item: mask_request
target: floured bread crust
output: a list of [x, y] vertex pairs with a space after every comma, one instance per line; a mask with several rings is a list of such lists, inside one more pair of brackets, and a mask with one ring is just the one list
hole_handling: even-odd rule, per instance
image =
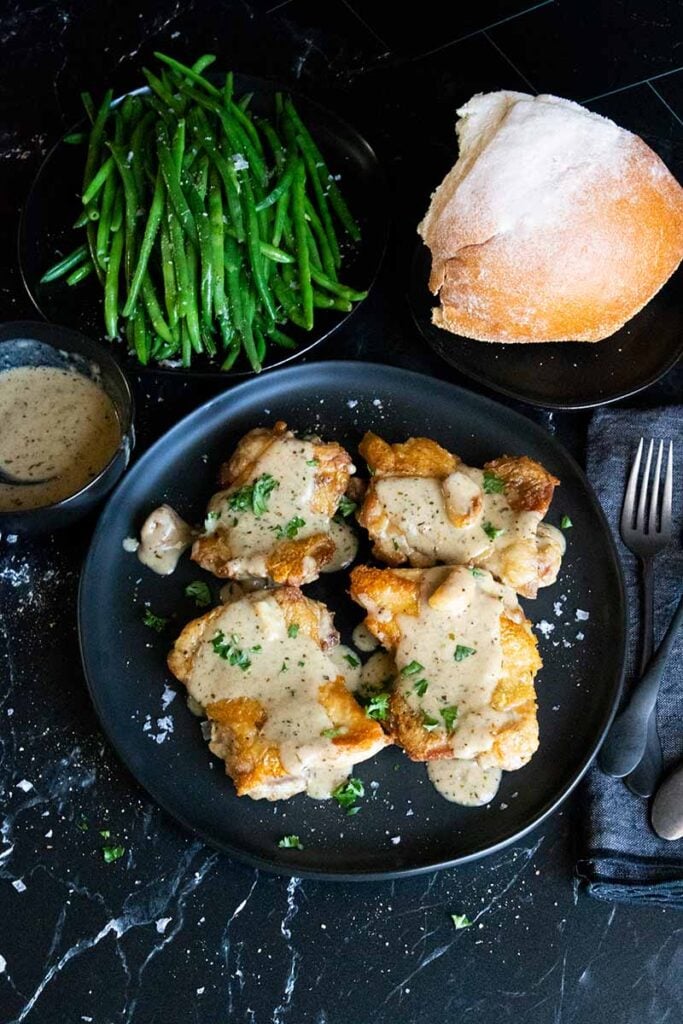
[[683, 190], [657, 155], [637, 136], [570, 101], [547, 95], [534, 97], [514, 92], [499, 92], [474, 96], [458, 113], [459, 159], [433, 195], [427, 214], [417, 229], [433, 254], [429, 288], [441, 301], [433, 313], [434, 324], [466, 337], [493, 342], [598, 341], [616, 332], [655, 295], [683, 260]]

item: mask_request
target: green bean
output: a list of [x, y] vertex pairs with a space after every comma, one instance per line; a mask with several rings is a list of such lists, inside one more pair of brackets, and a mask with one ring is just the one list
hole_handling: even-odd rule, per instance
[[225, 237], [225, 262], [226, 278], [231, 311], [244, 349], [253, 369], [259, 372], [261, 367], [257, 357], [250, 319], [245, 315], [246, 305], [246, 298], [242, 291], [240, 270], [241, 262], [239, 251], [236, 242], [229, 236]]
[[87, 134], [80, 132], [72, 133], [64, 136], [63, 142], [70, 145], [77, 145], [83, 143], [87, 138]]
[[198, 245], [197, 229], [187, 202], [181, 188], [177, 169], [165, 130], [162, 125], [157, 127], [157, 155], [169, 198], [180, 223], [195, 245]]
[[240, 184], [242, 188], [243, 202], [242, 206], [246, 227], [246, 241], [254, 283], [270, 318], [275, 319], [275, 306], [264, 275], [260, 246], [259, 229], [251, 183], [247, 174], [243, 174], [240, 178]]
[[256, 347], [256, 353], [259, 363], [263, 363], [266, 353], [266, 338], [256, 323], [253, 327]]
[[276, 187], [263, 199], [256, 205], [257, 212], [266, 209], [274, 204], [290, 189], [294, 174], [296, 162], [296, 158], [288, 160], [285, 170]]
[[173, 334], [163, 317], [162, 313], [151, 278], [147, 272], [142, 283], [142, 294], [148, 316], [155, 331], [166, 343], [170, 344], [175, 342]]
[[90, 219], [89, 215], [87, 210], [84, 210], [79, 216], [72, 226], [73, 229], [77, 229], [83, 227], [87, 224]]
[[[130, 151], [132, 155], [131, 168], [139, 195], [143, 195], [146, 185], [146, 178], [145, 167], [149, 149], [149, 139], [145, 138], [147, 131], [154, 119], [154, 111], [148, 110], [138, 121], [131, 135], [130, 144]], [[152, 174], [151, 179], [153, 183], [156, 175]]]
[[198, 74], [202, 74], [205, 69], [216, 61], [216, 56], [211, 54], [205, 54], [196, 60], [192, 66], [192, 71]]
[[180, 177], [183, 163], [183, 157], [185, 149], [185, 119], [178, 119], [176, 130], [172, 142], [172, 153], [178, 177]]
[[339, 246], [323, 187], [320, 181], [315, 157], [303, 143], [300, 135], [296, 135], [296, 142], [302, 154], [317, 204], [321, 221], [324, 227], [335, 268], [340, 266], [341, 258]]
[[166, 65], [181, 78], [181, 86], [183, 78], [187, 78], [196, 83], [206, 90], [211, 96], [220, 97], [220, 91], [199, 73], [191, 68], [174, 59], [156, 51], [153, 55], [159, 60]]
[[[253, 142], [235, 116], [231, 117], [227, 111], [219, 104], [189, 87], [181, 85], [182, 90], [189, 98], [194, 100], [203, 108], [216, 115], [219, 119], [232, 150], [232, 156], [236, 156], [242, 151], [251, 169], [261, 186], [265, 186], [267, 182], [267, 173], [263, 156], [258, 151]], [[232, 103], [231, 112], [237, 108]]]
[[296, 342], [287, 335], [275, 327], [266, 327], [266, 335], [278, 345], [286, 349], [296, 349], [298, 346]]
[[182, 112], [182, 106], [175, 98], [160, 79], [147, 69], [143, 67], [142, 72], [150, 88], [166, 106], [178, 114]]
[[82, 195], [82, 202], [84, 206], [88, 206], [106, 183], [114, 168], [114, 161], [110, 155], [105, 161], [93, 177], [88, 187]]
[[309, 255], [311, 266], [322, 270], [322, 263], [318, 247], [315, 236], [309, 224], [307, 227], [307, 242], [309, 250]]
[[346, 312], [350, 312], [353, 306], [351, 301], [340, 297], [335, 297], [314, 291], [313, 300], [314, 307], [320, 308], [335, 309]]
[[301, 299], [305, 328], [309, 331], [313, 326], [313, 293], [311, 283], [310, 262], [307, 241], [307, 231], [305, 217], [305, 190], [306, 176], [303, 163], [298, 161], [295, 169], [292, 187], [292, 199], [294, 232], [297, 249], [297, 258]]
[[106, 93], [101, 105], [94, 119], [88, 145], [83, 177], [82, 191], [84, 194], [90, 184], [95, 171], [96, 164], [100, 153], [106, 120], [109, 115], [113, 93], [110, 88]]
[[295, 258], [288, 253], [281, 249], [262, 240], [259, 245], [261, 254], [265, 256], [271, 261], [279, 263], [287, 264], [295, 262]]
[[175, 273], [167, 214], [162, 220], [160, 232], [161, 268], [164, 287], [164, 300], [169, 323], [172, 329], [177, 325], [179, 316]]
[[[207, 330], [211, 330], [212, 316], [214, 269], [212, 246], [212, 233], [208, 215], [204, 207], [204, 203], [197, 189], [191, 181], [186, 183], [186, 192], [188, 200], [197, 228], [199, 240], [200, 266], [201, 266], [200, 279], [201, 318]], [[219, 272], [222, 279], [223, 273], [223, 246], [221, 237], [219, 256]], [[222, 210], [221, 212], [221, 229], [222, 227]]]
[[105, 269], [110, 242], [112, 215], [115, 200], [118, 189], [118, 184], [115, 176], [110, 176], [105, 183], [102, 200], [101, 215], [98, 224], [96, 239], [96, 259], [101, 268]]
[[287, 219], [290, 200], [290, 192], [286, 192], [277, 202], [274, 223], [272, 238], [272, 246], [279, 247]]
[[208, 327], [201, 327], [201, 337], [203, 349], [210, 358], [216, 355], [216, 345], [212, 335]]
[[181, 358], [183, 367], [188, 368], [191, 364], [191, 357], [192, 349], [186, 322], [184, 320], [180, 322]]
[[298, 326], [305, 328], [305, 320], [302, 312], [289, 285], [282, 280], [277, 275], [272, 278], [272, 287], [289, 320], [290, 320]]
[[123, 309], [123, 316], [130, 316], [134, 311], [139, 291], [146, 273], [147, 268], [163, 213], [164, 199], [162, 172], [157, 172], [157, 178], [147, 221], [137, 257], [137, 261], [134, 274], [129, 286], [127, 299]]
[[185, 253], [182, 227], [172, 206], [167, 209], [171, 249], [177, 289], [176, 302], [177, 300], [179, 318], [187, 317], [190, 291], [187, 263]]
[[241, 207], [239, 197], [239, 185], [236, 172], [232, 162], [228, 163], [218, 150], [215, 138], [203, 113], [200, 122], [196, 129], [200, 141], [210, 161], [219, 173], [225, 189], [231, 219], [237, 233], [240, 243], [244, 238], [244, 228]]
[[202, 353], [202, 345], [198, 311], [197, 292], [197, 275], [199, 258], [196, 248], [188, 241], [185, 250], [187, 269], [188, 295], [186, 321], [192, 347], [198, 353]]
[[312, 266], [311, 271], [312, 280], [326, 290], [351, 301], [360, 301], [367, 297], [367, 291], [360, 291], [352, 289], [333, 280]]
[[269, 121], [261, 117], [257, 122], [271, 148], [276, 165], [278, 171], [282, 169], [286, 161], [286, 156], [284, 148], [275, 130]]
[[104, 315], [106, 332], [108, 339], [114, 339], [118, 334], [118, 295], [120, 267], [123, 253], [124, 234], [121, 230], [114, 234], [106, 274], [104, 300]]
[[50, 268], [40, 279], [40, 283], [48, 283], [58, 279], [71, 271], [88, 257], [88, 246], [84, 244], [78, 247], [57, 263]]
[[242, 111], [246, 112], [254, 96], [253, 92], [244, 94], [238, 102], [237, 105]]
[[310, 223], [313, 234], [319, 248], [322, 266], [323, 271], [333, 280], [337, 278], [334, 256], [329, 244], [328, 236], [315, 209], [307, 196], [305, 199], [305, 213], [307, 218]]
[[263, 148], [256, 128], [246, 111], [241, 105], [231, 101], [227, 107], [228, 113], [232, 114], [239, 125], [248, 136], [262, 159], [263, 157]]
[[221, 371], [229, 371], [233, 366], [240, 353], [241, 350], [239, 345], [233, 347], [221, 365]]
[[124, 204], [121, 190], [119, 189], [116, 194], [112, 211], [111, 226], [111, 232], [113, 233], [120, 230], [123, 220], [123, 216]]
[[94, 269], [93, 263], [89, 260], [89, 261], [76, 268], [66, 279], [66, 285], [73, 286], [79, 283], [90, 275]]
[[226, 74], [226, 78], [223, 91], [223, 100], [226, 106], [229, 106], [232, 101], [234, 90], [234, 76], [232, 70]]
[[209, 177], [208, 204], [208, 211], [210, 231], [210, 261], [212, 269], [212, 297], [214, 313], [218, 316], [224, 314], [225, 298], [225, 251], [224, 228], [222, 199], [217, 171], [212, 168]]
[[195, 187], [203, 204], [205, 199], [208, 187], [209, 158], [204, 153], [198, 161], [195, 177]]
[[125, 248], [124, 263], [126, 280], [130, 286], [134, 271], [136, 232], [139, 201], [133, 175], [122, 147], [114, 143], [108, 143], [123, 183], [125, 214]]
[[172, 128], [174, 123], [173, 113], [160, 101], [156, 95], [149, 95], [147, 98], [147, 103], [157, 115], [163, 124], [165, 124], [168, 128]]
[[336, 182], [330, 173], [320, 151], [308, 130], [298, 114], [292, 101], [289, 97], [285, 102], [285, 109], [295, 125], [297, 132], [305, 146], [310, 148], [321, 183], [328, 191], [331, 204], [343, 226], [354, 241], [359, 241], [361, 236], [360, 229], [349, 209]]
[[146, 329], [144, 314], [141, 310], [137, 310], [132, 317], [133, 329], [134, 349], [139, 362], [143, 365], [147, 365], [149, 358], [151, 346], [149, 336]]

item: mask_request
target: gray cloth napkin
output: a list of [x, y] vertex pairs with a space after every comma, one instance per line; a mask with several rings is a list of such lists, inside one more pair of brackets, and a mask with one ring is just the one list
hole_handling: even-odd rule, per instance
[[[640, 598], [637, 560], [621, 542], [618, 527], [626, 478], [640, 437], [674, 440], [674, 539], [671, 547], [657, 557], [655, 568], [655, 642], [657, 646], [674, 613], [683, 587], [683, 552], [680, 545], [683, 518], [683, 406], [649, 410], [605, 409], [595, 412], [588, 431], [587, 474], [597, 494], [616, 541], [625, 577], [629, 618], [629, 646], [625, 682], [626, 695], [637, 678], [639, 651]], [[606, 776], [595, 762], [583, 783], [584, 813], [578, 873], [586, 882], [589, 893], [601, 900], [656, 903], [683, 908], [683, 840], [669, 842], [659, 839], [649, 824], [650, 802], [633, 795], [622, 781]], [[671, 768], [683, 757], [683, 638], [680, 633], [669, 660], [657, 707], [657, 720], [666, 769]]]

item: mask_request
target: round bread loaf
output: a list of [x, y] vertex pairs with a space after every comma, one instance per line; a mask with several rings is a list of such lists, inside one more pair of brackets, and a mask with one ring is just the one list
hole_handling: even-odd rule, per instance
[[533, 96], [511, 91], [477, 95], [458, 111], [459, 159], [432, 196], [429, 209], [418, 230], [433, 254], [429, 288], [442, 304], [433, 311], [434, 324], [469, 338], [493, 342], [598, 341], [616, 332], [654, 296], [683, 259], [683, 190], [657, 155], [637, 136], [572, 102], [549, 95]]

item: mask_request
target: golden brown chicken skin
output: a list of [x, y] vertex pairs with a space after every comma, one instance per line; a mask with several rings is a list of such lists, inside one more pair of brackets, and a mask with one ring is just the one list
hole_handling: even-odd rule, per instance
[[213, 610], [189, 623], [182, 631], [168, 657], [168, 666], [209, 720], [211, 731], [210, 750], [223, 761], [239, 795], [268, 800], [284, 799], [302, 791], [323, 799], [347, 777], [353, 765], [374, 755], [389, 742], [378, 723], [369, 718], [346, 687], [344, 677], [329, 656], [339, 639], [326, 606], [304, 596], [298, 588], [285, 587], [250, 594]]
[[538, 463], [525, 456], [503, 456], [486, 463], [482, 470], [470, 467], [430, 438], [411, 438], [402, 443], [391, 444], [369, 431], [358, 447], [372, 475], [357, 519], [373, 540], [373, 554], [380, 560], [391, 565], [433, 566], [440, 563], [479, 565], [524, 596], [535, 597], [539, 588], [551, 584], [557, 577], [565, 547], [563, 535], [553, 527], [542, 522], [559, 481]]
[[516, 770], [529, 760], [539, 745], [534, 678], [541, 666], [536, 640], [512, 590], [496, 582], [487, 571], [460, 566], [423, 569], [379, 569], [360, 565], [351, 572], [351, 597], [366, 610], [365, 625], [390, 653], [395, 661], [395, 678], [389, 700], [388, 731], [414, 761], [457, 759], [476, 761], [480, 767]]
[[298, 438], [281, 420], [271, 428], [257, 428], [249, 432], [239, 443], [231, 459], [222, 466], [219, 478], [221, 489], [210, 501], [203, 534], [195, 542], [192, 549], [192, 559], [218, 577], [234, 579], [258, 578], [281, 584], [298, 586], [316, 579], [323, 567], [334, 562], [338, 552], [337, 528], [333, 518], [354, 469], [348, 453], [338, 444]]

